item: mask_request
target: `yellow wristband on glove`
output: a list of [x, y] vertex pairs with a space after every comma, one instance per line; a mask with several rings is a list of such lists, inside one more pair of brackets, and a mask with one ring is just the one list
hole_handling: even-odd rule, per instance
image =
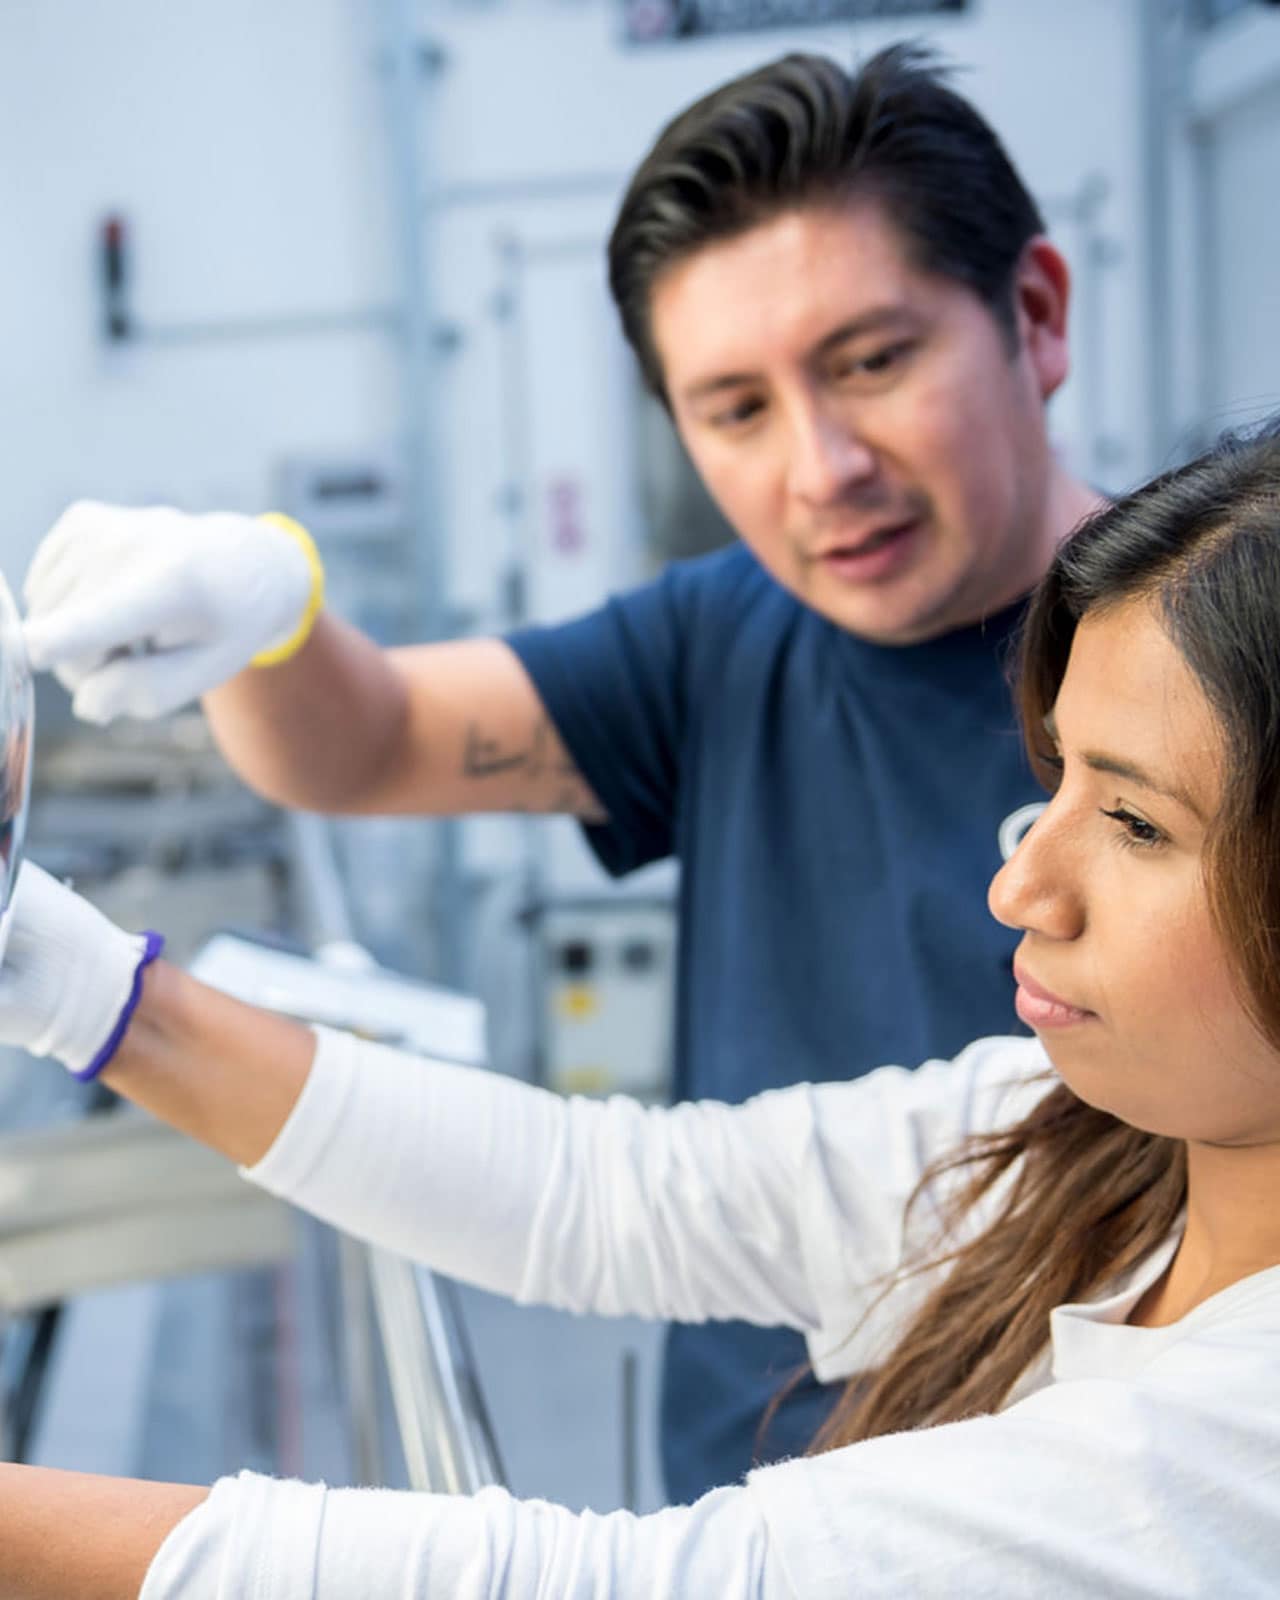
[[316, 546], [310, 534], [300, 523], [282, 513], [270, 512], [259, 518], [279, 528], [295, 540], [305, 556], [311, 575], [311, 588], [307, 603], [297, 628], [286, 640], [255, 655], [250, 664], [256, 667], [274, 666], [287, 661], [301, 650], [309, 638], [324, 601], [324, 568]]

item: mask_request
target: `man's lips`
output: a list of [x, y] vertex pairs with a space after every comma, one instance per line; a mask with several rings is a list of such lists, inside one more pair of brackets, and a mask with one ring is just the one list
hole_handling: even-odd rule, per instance
[[1094, 1018], [1096, 1013], [1078, 1006], [1049, 990], [1032, 978], [1020, 964], [1015, 963], [1013, 971], [1018, 986], [1016, 1009], [1021, 1019], [1033, 1028], [1064, 1026]]
[[912, 517], [899, 520], [891, 524], [885, 524], [867, 533], [827, 543], [814, 552], [813, 559], [820, 561], [865, 554], [913, 528], [919, 519]]
[[812, 558], [813, 567], [841, 586], [879, 585], [891, 581], [909, 570], [918, 556], [922, 523], [917, 519], [882, 525], [873, 530], [838, 542], [829, 538], [818, 548]]

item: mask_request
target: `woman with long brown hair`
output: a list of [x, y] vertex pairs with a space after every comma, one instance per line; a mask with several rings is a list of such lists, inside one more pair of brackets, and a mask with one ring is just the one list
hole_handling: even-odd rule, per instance
[[954, 1061], [770, 1094], [742, 1107], [570, 1103], [488, 1074], [406, 1060], [396, 1052], [252, 1011], [191, 981], [29, 865], [22, 870], [0, 985], [0, 1036], [88, 1072], [244, 1165], [248, 1177], [354, 1232], [483, 1286], [580, 1310], [686, 1318], [745, 1317], [802, 1328], [820, 1377], [847, 1379], [846, 1398], [807, 1457], [757, 1471], [744, 1483], [648, 1518], [580, 1516], [490, 1490], [470, 1501], [276, 1483], [247, 1473], [204, 1490], [0, 1468], [0, 1594], [346, 1600], [353, 1596], [580, 1597], [1143, 1597], [1271, 1595], [1280, 1580], [1280, 427], [1227, 443], [1106, 510], [1067, 541], [1030, 607], [1019, 668], [1027, 744], [1052, 793], [1045, 812], [991, 887], [992, 912], [1024, 934], [1014, 965], [1020, 1015], [1037, 1037], [980, 1040]]

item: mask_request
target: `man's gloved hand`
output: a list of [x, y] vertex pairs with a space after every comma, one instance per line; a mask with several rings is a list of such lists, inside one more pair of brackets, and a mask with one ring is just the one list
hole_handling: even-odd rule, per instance
[[10, 923], [0, 976], [0, 1043], [16, 1046], [39, 1056], [54, 1056], [76, 1074], [84, 1074], [107, 1045], [128, 1007], [140, 967], [150, 950], [146, 936], [125, 934], [85, 900], [28, 860], [22, 864], [7, 919]]
[[123, 714], [146, 718], [163, 715], [195, 699], [293, 638], [318, 607], [319, 566], [306, 541], [271, 519], [227, 513], [194, 516], [169, 508], [128, 509], [85, 501], [72, 505], [40, 543], [25, 582], [27, 648], [35, 669], [51, 669], [72, 695], [77, 716], [101, 724]]

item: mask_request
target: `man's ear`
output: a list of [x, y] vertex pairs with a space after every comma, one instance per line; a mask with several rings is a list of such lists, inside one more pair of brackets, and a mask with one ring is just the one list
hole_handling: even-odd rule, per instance
[[1070, 271], [1063, 255], [1046, 237], [1037, 235], [1026, 244], [1015, 270], [1013, 288], [1013, 306], [1020, 350], [1026, 354], [1036, 378], [1042, 398], [1047, 399], [1063, 384], [1069, 369], [1067, 334], [1068, 307], [1070, 295]]

